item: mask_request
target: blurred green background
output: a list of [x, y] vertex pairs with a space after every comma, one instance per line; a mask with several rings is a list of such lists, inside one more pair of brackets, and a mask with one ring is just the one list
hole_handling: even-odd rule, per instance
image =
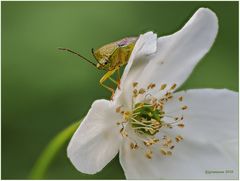
[[[227, 88], [238, 92], [238, 2], [1, 2], [2, 28], [2, 179], [26, 179], [34, 163], [48, 142], [60, 131], [85, 115], [94, 100], [102, 98], [109, 98], [110, 93], [103, 88], [99, 86], [98, 82], [104, 72], [99, 71], [75, 56], [67, 53], [57, 51], [57, 47], [69, 47], [92, 59], [90, 50], [127, 36], [136, 36], [147, 31], [152, 30], [161, 36], [173, 33], [183, 25], [199, 7], [208, 7], [218, 15], [220, 27], [218, 36], [213, 47], [196, 68], [188, 80], [181, 89], [200, 88], [210, 87], [215, 88]], [[78, 173], [66, 157], [66, 145], [56, 157], [47, 173], [45, 179], [124, 179], [124, 175], [117, 157], [97, 175], [87, 175]]]

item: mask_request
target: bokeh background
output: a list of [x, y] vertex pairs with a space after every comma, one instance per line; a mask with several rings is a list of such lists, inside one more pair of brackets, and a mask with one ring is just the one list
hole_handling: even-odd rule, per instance
[[[85, 115], [94, 100], [102, 98], [109, 98], [110, 93], [103, 88], [99, 86], [98, 82], [104, 72], [97, 70], [74, 55], [57, 51], [57, 47], [68, 47], [79, 52], [89, 58], [93, 59], [90, 52], [91, 48], [96, 48], [107, 43], [129, 36], [136, 36], [147, 31], [152, 30], [160, 36], [170, 34], [178, 30], [192, 15], [200, 7], [208, 7], [218, 15], [220, 28], [218, 36], [214, 45], [211, 50], [198, 65], [190, 77], [180, 89], [201, 88], [211, 87], [216, 88], [227, 88], [238, 92], [238, 2], [1, 2], [2, 28], [2, 179], [26, 179], [34, 163], [48, 142], [60, 131]], [[45, 177], [47, 179], [124, 179], [124, 175], [117, 157], [97, 175], [89, 175], [78, 173], [66, 157], [66, 144], [51, 165]], [[179, 63], [179, 68], [183, 68]]]

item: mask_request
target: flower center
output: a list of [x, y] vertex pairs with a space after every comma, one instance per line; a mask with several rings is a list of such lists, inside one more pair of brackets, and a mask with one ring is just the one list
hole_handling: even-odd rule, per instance
[[[176, 84], [174, 84], [170, 87], [165, 84], [161, 84], [159, 91], [165, 91], [161, 98], [157, 98], [153, 96], [149, 93], [151, 90], [156, 88], [156, 84], [150, 83], [146, 89], [143, 88], [137, 89], [138, 83], [133, 83], [132, 102], [132, 109], [128, 110], [121, 106], [116, 109], [116, 112], [121, 114], [124, 119], [116, 123], [121, 127], [120, 132], [123, 137], [127, 139], [132, 150], [139, 149], [144, 149], [146, 158], [151, 159], [154, 153], [156, 146], [159, 148], [159, 152], [163, 155], [168, 156], [172, 155], [172, 151], [176, 143], [180, 142], [184, 138], [180, 135], [170, 136], [166, 134], [166, 129], [179, 128], [184, 128], [184, 122], [183, 111], [187, 109], [188, 107], [182, 104], [184, 98], [181, 96], [176, 99], [172, 93], [175, 88], [176, 88]], [[170, 100], [176, 101], [180, 103], [180, 107], [176, 110], [170, 110], [165, 111], [165, 106]], [[139, 102], [135, 103], [136, 99], [142, 96]], [[166, 87], [170, 88], [166, 91]]]
[[158, 109], [153, 105], [149, 103], [146, 103], [142, 102], [144, 103], [139, 103], [135, 104], [134, 109], [130, 118], [129, 117], [129, 122], [134, 130], [140, 134], [152, 136], [156, 134], [159, 130], [161, 127], [163, 123], [163, 121], [161, 121], [162, 116], [164, 112], [163, 112], [159, 109]]

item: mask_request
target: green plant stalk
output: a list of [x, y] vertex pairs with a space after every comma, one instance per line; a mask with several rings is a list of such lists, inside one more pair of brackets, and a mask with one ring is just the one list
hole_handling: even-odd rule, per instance
[[46, 172], [49, 166], [61, 148], [63, 147], [64, 143], [69, 140], [80, 124], [81, 120], [79, 121], [74, 123], [69, 126], [59, 133], [51, 140], [42, 153], [34, 165], [29, 177], [31, 179], [43, 179]]

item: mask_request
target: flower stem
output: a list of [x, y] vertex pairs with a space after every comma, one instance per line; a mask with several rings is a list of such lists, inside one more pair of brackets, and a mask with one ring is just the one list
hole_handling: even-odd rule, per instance
[[43, 179], [44, 175], [45, 175], [46, 171], [51, 163], [58, 152], [63, 146], [71, 137], [78, 127], [81, 121], [79, 121], [72, 124], [56, 135], [49, 143], [43, 151], [36, 162], [31, 171], [29, 178], [32, 179]]

